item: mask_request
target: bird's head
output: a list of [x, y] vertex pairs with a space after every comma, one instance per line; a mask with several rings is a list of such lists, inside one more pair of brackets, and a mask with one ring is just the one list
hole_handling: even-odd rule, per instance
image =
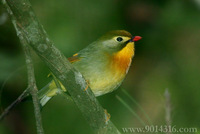
[[135, 42], [141, 39], [141, 37], [139, 36], [133, 36], [128, 32], [124, 30], [114, 30], [116, 31], [111, 31], [107, 33], [100, 38], [99, 37], [98, 44], [100, 45], [101, 49], [105, 50], [105, 51], [110, 53], [114, 53], [118, 52], [127, 46], [128, 44], [133, 46], [134, 49], [134, 42]]

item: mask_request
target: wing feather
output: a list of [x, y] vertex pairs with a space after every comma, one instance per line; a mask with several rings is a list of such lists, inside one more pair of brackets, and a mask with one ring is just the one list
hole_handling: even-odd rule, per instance
[[77, 61], [80, 61], [80, 58], [78, 54], [77, 53], [75, 54], [71, 57], [67, 58], [71, 63], [73, 63]]

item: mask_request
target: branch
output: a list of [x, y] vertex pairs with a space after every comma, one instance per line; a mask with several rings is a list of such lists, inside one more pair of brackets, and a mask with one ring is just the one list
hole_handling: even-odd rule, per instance
[[107, 115], [104, 110], [95, 97], [90, 88], [85, 91], [84, 90], [87, 84], [81, 73], [76, 70], [73, 67], [66, 58], [53, 44], [48, 37], [45, 31], [42, 26], [37, 19], [28, 0], [2, 0], [3, 4], [7, 7], [8, 13], [12, 16], [12, 20], [18, 35], [22, 34], [22, 38], [26, 39], [28, 43], [39, 56], [46, 64], [52, 72], [60, 81], [63, 85], [68, 91], [77, 106], [93, 130], [97, 133], [104, 133], [115, 134], [120, 133], [110, 120], [106, 121]]
[[34, 72], [34, 67], [32, 61], [30, 50], [26, 40], [24, 40], [23, 35], [19, 35], [21, 40], [20, 39], [22, 46], [23, 44], [24, 53], [25, 53], [27, 69], [28, 79], [28, 85], [29, 91], [32, 97], [34, 108], [35, 117], [36, 121], [37, 133], [40, 134], [44, 134], [44, 131], [42, 126], [42, 122], [40, 110], [40, 105], [37, 93], [38, 93], [38, 90], [36, 84]]
[[30, 89], [25, 89], [27, 90], [23, 90], [25, 91], [13, 102], [1, 113], [0, 117], [0, 121], [3, 120], [6, 115], [8, 115], [9, 112], [18, 104], [25, 98], [28, 96], [29, 92], [27, 91]]
[[[30, 51], [28, 45], [27, 39], [23, 37], [25, 36], [24, 34], [26, 33], [19, 33], [18, 31], [18, 36], [20, 39], [20, 41], [23, 46], [24, 51], [26, 59], [27, 68], [28, 80], [28, 89], [30, 90], [25, 90], [20, 96], [17, 100], [15, 104], [15, 102], [11, 103], [14, 104], [8, 107], [9, 108], [8, 110], [13, 108], [18, 102], [19, 104], [19, 100], [23, 99], [29, 93], [31, 94], [33, 101], [35, 117], [36, 121], [37, 133], [39, 134], [43, 134], [44, 132], [43, 130], [41, 117], [40, 108], [39, 100], [37, 94], [38, 90], [36, 84], [34, 72], [34, 68], [33, 65]], [[11, 16], [13, 24], [14, 25], [16, 30], [19, 28], [17, 24], [16, 24], [14, 20], [16, 19], [9, 7], [4, 0], [2, 2], [4, 3], [7, 8], [7, 10]], [[4, 112], [6, 113], [10, 112], [8, 111]], [[4, 116], [3, 114], [2, 119]]]

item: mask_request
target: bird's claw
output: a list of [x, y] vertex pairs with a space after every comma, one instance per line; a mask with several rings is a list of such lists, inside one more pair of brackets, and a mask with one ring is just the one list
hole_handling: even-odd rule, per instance
[[85, 89], [84, 90], [85, 92], [88, 88], [90, 84], [89, 81], [90, 80], [86, 80], [86, 84], [87, 84]]
[[107, 111], [106, 109], [104, 110], [105, 116], [105, 121], [106, 123], [110, 120], [111, 116]]

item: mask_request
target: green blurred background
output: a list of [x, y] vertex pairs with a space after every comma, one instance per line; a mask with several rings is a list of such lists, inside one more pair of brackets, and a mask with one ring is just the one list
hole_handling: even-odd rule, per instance
[[[142, 127], [142, 125], [130, 111], [122, 105], [116, 97], [117, 95], [123, 98], [126, 102], [138, 115], [147, 124], [147, 120], [137, 105], [125, 96], [121, 89], [125, 89], [139, 104], [144, 110], [151, 120], [154, 125], [165, 125], [165, 101], [164, 92], [167, 88], [171, 95], [172, 114], [171, 112], [172, 123], [176, 128], [185, 127], [195, 127], [200, 129], [200, 39], [200, 0], [103, 0], [99, 1], [89, 0], [30, 0], [37, 16], [57, 48], [63, 52], [68, 57], [85, 47], [90, 43], [109, 30], [124, 29], [130, 32], [134, 35], [139, 35], [144, 38], [136, 44], [136, 52], [133, 63], [127, 76], [121, 87], [112, 93], [97, 98], [102, 105], [111, 115], [111, 119], [116, 126], [121, 131], [123, 127]], [[3, 108], [7, 106], [19, 96], [26, 87], [27, 81], [26, 70], [24, 56], [20, 43], [12, 24], [4, 8], [0, 4], [0, 87], [4, 84], [1, 101]], [[46, 134], [67, 134], [92, 133], [92, 131], [74, 103], [57, 96], [46, 105], [42, 111], [42, 116], [44, 128]], [[0, 124], [0, 134], [35, 134], [36, 130], [32, 102], [28, 102], [19, 104]], [[49, 70], [34, 53], [34, 63], [37, 82], [38, 87], [41, 88], [51, 80], [47, 77]]]

